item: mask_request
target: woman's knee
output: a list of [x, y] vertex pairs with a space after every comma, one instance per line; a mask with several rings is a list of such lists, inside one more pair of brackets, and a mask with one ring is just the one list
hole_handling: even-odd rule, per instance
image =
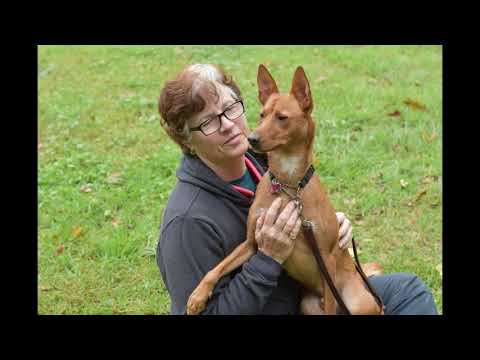
[[407, 313], [413, 313], [436, 314], [436, 309], [434, 299], [431, 289], [417, 275], [410, 273], [398, 273], [394, 275], [398, 283], [398, 294], [402, 294], [403, 299], [401, 307], [405, 307], [404, 310]]
[[430, 290], [423, 280], [422, 280], [416, 275], [412, 273], [400, 273], [399, 275], [400, 275], [402, 280], [406, 285], [407, 286], [413, 289], [415, 289], [419, 291], [425, 291], [430, 292]]

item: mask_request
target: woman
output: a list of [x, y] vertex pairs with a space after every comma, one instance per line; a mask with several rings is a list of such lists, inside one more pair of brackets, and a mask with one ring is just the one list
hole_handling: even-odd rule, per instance
[[[178, 181], [171, 194], [163, 215], [157, 251], [157, 262], [165, 285], [171, 297], [171, 314], [185, 314], [188, 297], [206, 273], [214, 267], [246, 238], [246, 220], [258, 181], [267, 169], [266, 157], [249, 151], [247, 136], [249, 132], [240, 90], [233, 80], [215, 65], [196, 64], [187, 67], [172, 80], [165, 83], [160, 95], [159, 106], [163, 127], [171, 139], [180, 146], [184, 155], [177, 170]], [[300, 228], [300, 220], [292, 202], [279, 215], [275, 201], [265, 215], [272, 220], [257, 224], [256, 239], [259, 250], [243, 266], [221, 279], [215, 288], [202, 314], [299, 314], [300, 287], [282, 268], [282, 264], [293, 250], [295, 238]], [[421, 280], [411, 274], [394, 274], [372, 277], [371, 282], [384, 302], [387, 314], [427, 313], [436, 314], [433, 297]], [[347, 247], [352, 235], [351, 224], [342, 213], [337, 213], [340, 225], [340, 247]]]

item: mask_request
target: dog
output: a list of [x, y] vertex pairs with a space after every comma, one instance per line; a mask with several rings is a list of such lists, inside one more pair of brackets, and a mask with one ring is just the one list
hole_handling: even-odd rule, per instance
[[[366, 279], [362, 277], [347, 249], [342, 249], [338, 246], [339, 226], [334, 209], [320, 180], [314, 173], [300, 190], [296, 185], [300, 181], [305, 180], [313, 161], [313, 150], [315, 130], [315, 123], [312, 118], [313, 102], [309, 82], [301, 65], [295, 70], [290, 93], [279, 93], [276, 82], [263, 64], [258, 67], [257, 81], [259, 93], [258, 98], [263, 107], [258, 127], [248, 135], [248, 139], [253, 150], [268, 154], [269, 170], [258, 184], [255, 199], [250, 209], [247, 222], [247, 239], [205, 276], [190, 296], [187, 303], [187, 314], [192, 315], [200, 313], [204, 308], [218, 280], [248, 260], [257, 250], [255, 235], [256, 222], [262, 211], [266, 210], [278, 196], [282, 197], [282, 209], [295, 196], [286, 191], [279, 191], [286, 186], [297, 187], [296, 197], [302, 219], [307, 220], [314, 236], [314, 240], [330, 277], [347, 310], [351, 314], [379, 315], [384, 313], [382, 305], [364, 285]], [[283, 265], [288, 274], [302, 285], [304, 289], [300, 306], [300, 313], [309, 315], [322, 314], [331, 315], [339, 313], [339, 303], [321, 270], [305, 232], [300, 232], [297, 237], [294, 249]], [[369, 265], [369, 272], [380, 272], [378, 266]]]

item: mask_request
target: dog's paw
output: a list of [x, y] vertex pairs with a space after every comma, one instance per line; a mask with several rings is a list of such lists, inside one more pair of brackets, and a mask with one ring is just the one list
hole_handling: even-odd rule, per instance
[[190, 296], [187, 303], [187, 315], [197, 315], [204, 310], [207, 302], [212, 293], [212, 292], [209, 288], [205, 286], [199, 285], [193, 292]]
[[383, 273], [383, 269], [381, 265], [377, 263], [367, 263], [361, 266], [366, 276], [369, 277], [375, 275], [382, 275]]

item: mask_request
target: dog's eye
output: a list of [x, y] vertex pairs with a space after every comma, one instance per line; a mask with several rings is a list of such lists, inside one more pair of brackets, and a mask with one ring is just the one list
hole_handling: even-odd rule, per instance
[[260, 118], [263, 118], [264, 117], [264, 113], [262, 111], [260, 114]]
[[278, 115], [278, 119], [282, 121], [288, 119], [288, 116], [282, 115]]

